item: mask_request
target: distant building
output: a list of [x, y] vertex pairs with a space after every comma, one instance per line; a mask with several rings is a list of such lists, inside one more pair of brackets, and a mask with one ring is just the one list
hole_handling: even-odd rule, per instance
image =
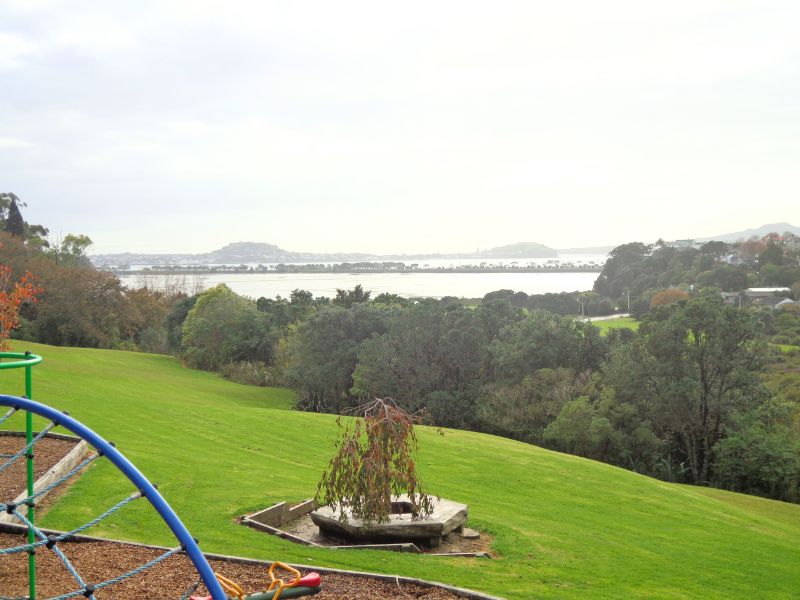
[[800, 302], [796, 302], [785, 296], [790, 292], [789, 288], [783, 287], [771, 287], [769, 288], [749, 288], [741, 292], [722, 292], [721, 296], [726, 304], [736, 306], [740, 308], [754, 306], [766, 306], [776, 310], [796, 304], [800, 305]]
[[741, 308], [743, 305], [744, 295], [739, 292], [722, 292], [721, 295], [725, 304], [736, 306]]
[[788, 298], [784, 298], [774, 306], [776, 310], [780, 310], [786, 308], [790, 306], [796, 306], [794, 305], [800, 306], [800, 302], [792, 300]]
[[721, 258], [721, 261], [726, 264], [734, 266], [740, 266], [746, 263], [737, 253], [732, 253]]
[[666, 242], [666, 246], [678, 249], [685, 249], [702, 246], [702, 244], [696, 243], [694, 239], [683, 239], [681, 240], [675, 240], [670, 242]]
[[779, 296], [769, 296], [765, 297], [759, 297], [751, 298], [750, 305], [755, 306], [767, 306], [776, 310], [783, 306], [787, 306], [794, 303], [791, 299]]
[[790, 293], [790, 288], [786, 287], [764, 287], [762, 288], [747, 288], [744, 293], [749, 298], [760, 298], [775, 297], [779, 295], [784, 295]]

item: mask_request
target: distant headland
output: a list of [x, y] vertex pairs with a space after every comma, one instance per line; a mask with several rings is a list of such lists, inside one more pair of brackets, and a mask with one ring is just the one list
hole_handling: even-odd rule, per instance
[[413, 261], [437, 259], [477, 259], [542, 258], [558, 258], [559, 254], [557, 250], [536, 242], [521, 242], [497, 247], [482, 251], [445, 254], [440, 253], [422, 254], [381, 255], [362, 253], [326, 253], [300, 252], [285, 250], [273, 244], [254, 242], [234, 242], [211, 252], [195, 254], [155, 254], [135, 253], [97, 254], [90, 257], [92, 263], [99, 267], [118, 268], [128, 265], [228, 265], [261, 263], [284, 264], [319, 262], [325, 263], [391, 261]]

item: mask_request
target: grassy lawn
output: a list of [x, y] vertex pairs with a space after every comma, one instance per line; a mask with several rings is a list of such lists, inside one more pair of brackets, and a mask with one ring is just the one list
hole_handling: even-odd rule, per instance
[[783, 353], [787, 353], [800, 352], [800, 346], [791, 345], [783, 344], [772, 344], [776, 347]]
[[[800, 507], [721, 491], [665, 483], [610, 466], [487, 435], [448, 430], [443, 437], [428, 429], [421, 430], [419, 463], [424, 480], [436, 494], [470, 504], [470, 524], [496, 536], [497, 559], [438, 558], [371, 551], [335, 551], [302, 547], [236, 524], [235, 516], [281, 501], [312, 497], [319, 475], [333, 451], [336, 428], [332, 416], [289, 411], [290, 391], [239, 386], [210, 374], [184, 369], [170, 357], [110, 351], [53, 348], [25, 343], [14, 346], [44, 355], [45, 363], [35, 368], [34, 398], [65, 410], [114, 442], [155, 483], [207, 551], [413, 576], [485, 591], [512, 599], [551, 598], [791, 598], [800, 590]], [[132, 491], [128, 483], [104, 461], [99, 461], [45, 517], [44, 524], [65, 530], [91, 518]], [[145, 502], [139, 501], [89, 533], [123, 539], [170, 545], [174, 540]], [[0, 372], [0, 388], [5, 393], [22, 393], [22, 374], [5, 371]]]
[[626, 329], [637, 330], [639, 326], [640, 322], [636, 319], [632, 317], [623, 317], [619, 318], [597, 321], [593, 321], [592, 324], [601, 330], [601, 334], [605, 334], [612, 329]]

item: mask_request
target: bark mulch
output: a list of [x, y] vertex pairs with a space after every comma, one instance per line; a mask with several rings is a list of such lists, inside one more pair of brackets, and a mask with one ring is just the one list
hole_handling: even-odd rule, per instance
[[[46, 437], [38, 442], [33, 448], [34, 456], [34, 475], [36, 480], [42, 476], [60, 460], [73, 449], [77, 442]], [[26, 489], [26, 461], [25, 457], [20, 457], [15, 463], [0, 474], [0, 502], [9, 502]], [[13, 454], [25, 447], [25, 438], [14, 436], [0, 436], [0, 454]], [[4, 463], [7, 459], [0, 458], [0, 464]]]
[[[199, 578], [188, 557], [176, 555], [140, 575], [95, 594], [98, 600], [118, 599], [123, 600], [177, 600]], [[98, 583], [134, 568], [162, 554], [159, 550], [112, 542], [83, 542], [58, 544], [87, 583]], [[446, 590], [402, 583], [381, 581], [364, 577], [322, 573], [322, 593], [311, 597], [320, 600], [456, 600], [460, 597]], [[78, 586], [52, 552], [42, 549], [37, 552], [37, 598], [47, 598], [75, 590]], [[266, 568], [258, 565], [212, 560], [211, 565], [215, 571], [237, 582], [249, 593], [266, 589], [269, 580]], [[27, 594], [27, 556], [23, 553], [0, 557], [0, 596], [22, 596]], [[0, 549], [25, 543], [24, 535], [0, 533]], [[204, 593], [202, 586], [196, 594]]]

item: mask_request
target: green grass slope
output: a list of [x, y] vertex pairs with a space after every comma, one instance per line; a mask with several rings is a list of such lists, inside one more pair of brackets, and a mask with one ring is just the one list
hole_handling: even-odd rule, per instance
[[626, 329], [637, 330], [641, 322], [632, 317], [621, 317], [617, 318], [604, 320], [592, 321], [592, 324], [596, 327], [601, 330], [601, 334], [605, 335], [610, 329]]
[[[613, 467], [492, 436], [449, 430], [443, 437], [428, 429], [421, 430], [419, 463], [424, 480], [435, 493], [470, 505], [470, 524], [495, 535], [498, 559], [439, 558], [370, 551], [335, 551], [302, 547], [236, 524], [236, 516], [282, 500], [299, 500], [313, 495], [317, 479], [333, 451], [336, 429], [333, 416], [287, 411], [291, 397], [286, 390], [247, 387], [231, 383], [210, 374], [185, 369], [169, 357], [110, 351], [70, 349], [14, 344], [43, 355], [46, 361], [35, 369], [34, 398], [65, 410], [114, 442], [160, 489], [207, 551], [413, 576], [478, 589], [512, 599], [551, 598], [791, 598], [800, 590], [800, 507], [721, 491], [668, 484]], [[131, 492], [129, 484], [106, 462], [100, 461], [45, 515], [44, 524], [65, 530], [89, 519]], [[145, 502], [138, 501], [89, 533], [124, 539], [170, 545], [172, 538]], [[21, 394], [22, 374], [3, 370], [0, 374], [0, 391]]]

